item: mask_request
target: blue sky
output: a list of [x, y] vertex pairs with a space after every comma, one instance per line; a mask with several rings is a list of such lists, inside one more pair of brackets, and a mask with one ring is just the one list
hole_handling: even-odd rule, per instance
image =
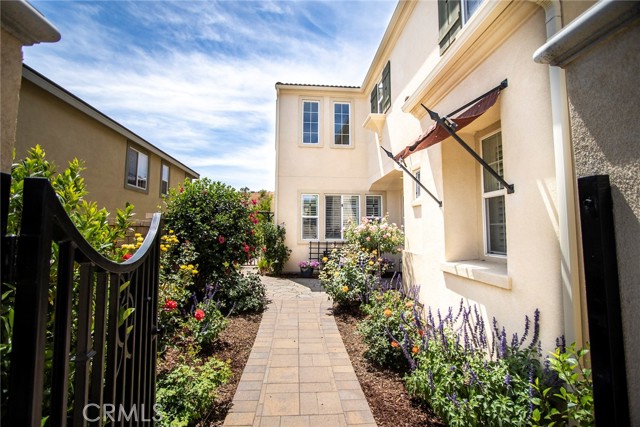
[[358, 1], [89, 1], [33, 1], [33, 5], [62, 33], [62, 41], [24, 48], [24, 62], [142, 137], [207, 177], [241, 188], [273, 190], [275, 163], [275, 82], [350, 85], [361, 85], [396, 4], [396, 0]]

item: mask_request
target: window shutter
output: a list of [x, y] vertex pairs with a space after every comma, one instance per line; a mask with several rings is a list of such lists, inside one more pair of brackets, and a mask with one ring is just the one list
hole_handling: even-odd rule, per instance
[[383, 71], [382, 76], [383, 91], [382, 108], [382, 112], [386, 112], [390, 106], [391, 99], [390, 76], [390, 60], [386, 65]]
[[456, 33], [461, 27], [461, 9], [460, 0], [438, 0], [439, 30], [439, 40], [441, 51], [442, 52], [450, 45]]
[[371, 113], [378, 113], [378, 105], [377, 94], [378, 92], [377, 85], [375, 85], [371, 93], [370, 104], [371, 102]]
[[325, 239], [341, 239], [342, 235], [341, 216], [341, 196], [325, 196]]

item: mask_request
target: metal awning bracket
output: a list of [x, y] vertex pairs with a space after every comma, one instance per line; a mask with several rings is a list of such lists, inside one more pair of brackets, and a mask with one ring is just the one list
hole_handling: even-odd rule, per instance
[[396, 160], [391, 152], [380, 145], [380, 147], [387, 155], [390, 158], [404, 171], [416, 182], [416, 184], [420, 186], [441, 208], [442, 206], [442, 201], [440, 200], [425, 187], [407, 168], [404, 164], [404, 158], [400, 161]]
[[[438, 123], [443, 128], [477, 161], [481, 164], [483, 168], [501, 183], [506, 189], [508, 194], [514, 193], [514, 185], [506, 182], [503, 177], [498, 174], [493, 168], [468, 145], [464, 142], [460, 136], [458, 136], [455, 130], [455, 123], [452, 125], [450, 120], [446, 117], [440, 117], [436, 112], [429, 109], [421, 103], [423, 108], [427, 111], [431, 119]], [[503, 84], [506, 88], [506, 80], [501, 83], [500, 88]]]

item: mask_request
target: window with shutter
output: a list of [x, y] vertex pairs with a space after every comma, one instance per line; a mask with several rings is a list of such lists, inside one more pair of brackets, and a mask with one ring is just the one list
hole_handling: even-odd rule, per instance
[[325, 239], [330, 240], [343, 240], [343, 230], [348, 226], [350, 222], [354, 222], [359, 223], [359, 196], [355, 195], [327, 195], [325, 198]]
[[371, 93], [370, 103], [371, 105], [371, 113], [377, 113], [378, 111], [378, 86], [376, 85], [373, 89]]
[[441, 54], [445, 52], [455, 39], [456, 34], [471, 17], [483, 0], [438, 0], [439, 32], [439, 42]]
[[380, 112], [385, 112], [389, 109], [391, 102], [391, 90], [390, 85], [391, 87], [390, 70], [390, 60], [386, 65], [383, 71], [382, 76], [382, 90], [383, 94], [382, 99], [382, 108]]
[[302, 194], [302, 210], [301, 214], [302, 224], [302, 239], [307, 240], [318, 240], [318, 206], [319, 196], [316, 194]]

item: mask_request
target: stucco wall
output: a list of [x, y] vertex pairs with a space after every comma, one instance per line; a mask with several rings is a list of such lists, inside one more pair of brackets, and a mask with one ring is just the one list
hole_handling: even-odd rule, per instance
[[[365, 216], [365, 195], [382, 195], [383, 211], [390, 213], [391, 222], [401, 222], [398, 188], [370, 190], [369, 173], [370, 151], [376, 149], [374, 135], [361, 127], [369, 112], [368, 100], [356, 91], [337, 88], [316, 88], [308, 90], [285, 86], [278, 89], [277, 115], [278, 119], [277, 143], [276, 222], [286, 224], [286, 245], [293, 251], [283, 271], [298, 271], [297, 262], [309, 259], [309, 241], [301, 238], [301, 194], [319, 194], [319, 241], [324, 242], [325, 195], [360, 195], [360, 217]], [[316, 100], [320, 102], [320, 143], [316, 146], [303, 146], [301, 142], [302, 100]], [[351, 102], [351, 147], [337, 147], [332, 143], [333, 133], [333, 101]]]
[[0, 74], [1, 84], [0, 88], [1, 106], [0, 111], [1, 119], [0, 123], [1, 133], [0, 171], [9, 173], [12, 161], [12, 153], [15, 141], [18, 110], [19, 95], [21, 79], [22, 61], [22, 44], [14, 37], [3, 29], [0, 32], [1, 59]]
[[637, 75], [640, 65], [638, 50], [640, 43], [640, 26], [636, 26], [595, 47], [566, 67], [568, 86], [576, 169], [578, 177], [599, 174], [609, 175], [612, 188], [620, 293], [631, 416], [631, 425], [640, 426], [640, 317], [638, 313], [640, 309], [640, 199], [640, 127], [637, 109], [640, 92]]
[[[479, 152], [479, 138], [484, 132], [501, 128], [503, 135], [505, 174], [508, 181], [515, 184], [515, 193], [506, 196], [508, 253], [507, 260], [484, 256], [482, 212], [480, 194], [480, 166], [451, 138], [409, 157], [407, 161], [409, 169], [421, 168], [422, 182], [443, 201], [442, 209], [424, 193], [419, 200], [414, 200], [414, 186], [410, 179], [404, 178], [405, 222], [407, 241], [404, 256], [405, 284], [421, 284], [421, 298], [425, 304], [444, 310], [464, 300], [465, 304], [477, 304], [489, 321], [494, 316], [512, 332], [522, 333], [525, 314], [532, 315], [537, 307], [541, 312], [543, 346], [550, 349], [555, 343], [555, 338], [564, 333], [557, 226], [556, 190], [550, 107], [548, 70], [531, 60], [531, 55], [546, 40], [544, 12], [524, 3], [521, 16], [531, 16], [505, 36], [498, 48], [479, 62], [465, 65], [466, 56], [456, 65], [469, 71], [437, 103], [427, 106], [444, 115], [508, 78], [509, 86], [501, 95], [497, 105], [461, 133], [464, 139]], [[433, 122], [427, 117], [417, 118], [401, 110], [406, 97], [412, 94], [423, 79], [442, 66], [437, 39], [437, 2], [419, 2], [389, 56], [392, 66], [392, 90], [395, 101], [387, 116], [382, 145], [393, 146], [394, 154], [409, 144]], [[486, 271], [498, 278], [495, 282], [510, 281], [510, 290], [479, 279]], [[466, 260], [481, 268], [467, 277]], [[419, 58], [411, 57], [418, 40], [422, 54]], [[424, 51], [424, 45], [432, 49]]]
[[[115, 213], [116, 208], [122, 209], [127, 202], [134, 204], [135, 220], [147, 220], [153, 212], [157, 212], [162, 202], [160, 195], [160, 177], [161, 161], [160, 157], [149, 152], [148, 193], [125, 189], [125, 170], [127, 150], [127, 138], [95, 120], [29, 81], [23, 80], [16, 138], [16, 158], [23, 158], [29, 149], [38, 143], [45, 151], [48, 159], [56, 164], [59, 171], [63, 170], [74, 157], [85, 162], [86, 169], [83, 174], [89, 194], [86, 199], [97, 202], [99, 207], [105, 207], [111, 213]], [[170, 186], [176, 186], [185, 179], [185, 171], [171, 164], [170, 169]]]

